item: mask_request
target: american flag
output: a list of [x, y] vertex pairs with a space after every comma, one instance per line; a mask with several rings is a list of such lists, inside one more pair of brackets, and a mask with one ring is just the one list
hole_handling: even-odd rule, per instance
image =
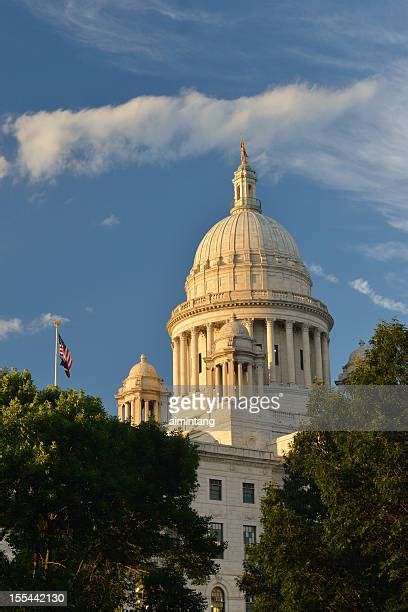
[[59, 348], [59, 352], [61, 359], [60, 365], [64, 368], [67, 377], [69, 378], [72, 365], [73, 361], [72, 356], [68, 348], [63, 341], [60, 335], [58, 333]]

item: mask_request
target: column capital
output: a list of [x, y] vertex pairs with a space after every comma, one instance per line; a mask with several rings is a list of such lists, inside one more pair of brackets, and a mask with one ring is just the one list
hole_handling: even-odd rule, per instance
[[302, 329], [302, 331], [305, 332], [307, 331], [308, 332], [310, 328], [311, 327], [309, 323], [303, 322], [301, 323]]
[[266, 317], [266, 322], [267, 326], [269, 326], [273, 325], [276, 320], [276, 317], [268, 317], [267, 319]]
[[190, 331], [192, 336], [197, 336], [199, 332], [198, 328], [195, 326], [193, 326]]
[[286, 328], [293, 328], [295, 322], [293, 320], [287, 319], [289, 320], [285, 320], [285, 324]]

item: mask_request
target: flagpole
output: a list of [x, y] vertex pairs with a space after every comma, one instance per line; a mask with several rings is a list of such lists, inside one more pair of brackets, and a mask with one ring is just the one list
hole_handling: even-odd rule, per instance
[[55, 344], [54, 365], [54, 386], [57, 387], [58, 361], [58, 329], [60, 324], [60, 320], [54, 320], [55, 334]]

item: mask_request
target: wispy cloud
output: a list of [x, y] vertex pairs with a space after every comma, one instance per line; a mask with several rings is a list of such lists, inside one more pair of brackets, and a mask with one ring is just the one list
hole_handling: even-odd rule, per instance
[[339, 282], [339, 280], [336, 276], [331, 273], [329, 273], [325, 272], [321, 266], [316, 264], [307, 264], [308, 269], [314, 274], [318, 276], [323, 278], [328, 281], [335, 284]]
[[90, 314], [93, 314], [94, 313], [94, 309], [93, 306], [86, 306], [85, 309], [86, 312]]
[[392, 260], [408, 261], [408, 244], [405, 242], [389, 241], [387, 242], [374, 244], [370, 245], [366, 244], [359, 245], [357, 249], [369, 258], [379, 261], [386, 262]]
[[11, 319], [0, 319], [0, 340], [6, 339], [8, 335], [15, 333], [23, 333], [23, 325], [21, 320], [17, 318], [13, 318]]
[[109, 215], [109, 216], [103, 219], [99, 224], [103, 227], [109, 227], [109, 228], [114, 226], [120, 224], [120, 220], [119, 219], [116, 215], [112, 214]]
[[9, 162], [7, 161], [5, 157], [0, 155], [0, 180], [6, 176], [8, 174], [10, 166]]
[[[245, 134], [252, 160], [259, 170], [276, 177], [289, 173], [302, 175], [327, 186], [351, 193], [356, 199], [375, 206], [394, 228], [408, 232], [408, 174], [406, 170], [408, 155], [408, 63], [406, 59], [389, 66], [385, 75], [364, 79], [342, 88], [328, 88], [299, 83], [266, 90], [256, 95], [232, 99], [216, 98], [191, 90], [174, 96], [139, 96], [117, 106], [105, 106], [74, 111], [62, 109], [10, 117], [3, 129], [17, 147], [17, 156], [8, 167], [8, 171], [37, 180], [52, 179], [62, 172], [93, 173], [102, 172], [114, 164], [166, 163], [191, 156], [215, 152], [230, 155], [241, 132]], [[105, 31], [98, 19], [116, 20], [117, 14], [114, 3], [67, 2], [62, 5], [44, 1], [31, 3], [39, 12], [51, 11], [56, 18], [75, 23], [78, 28], [87, 23], [89, 30], [102, 38]], [[154, 12], [175, 22], [181, 21], [183, 11], [178, 3], [156, 2], [149, 9], [145, 3], [122, 0], [117, 11], [144, 13]], [[402, 34], [388, 35], [383, 32], [384, 44], [403, 45]], [[335, 31], [344, 23], [344, 16], [331, 20], [326, 16], [329, 31]], [[186, 17], [194, 21], [196, 11], [186, 11]], [[150, 39], [148, 48], [155, 48]]]
[[371, 288], [367, 280], [362, 278], [358, 278], [349, 283], [352, 288], [358, 292], [366, 296], [375, 304], [385, 309], [407, 315], [408, 313], [408, 305], [400, 301], [395, 300], [391, 298], [385, 297], [375, 292], [375, 290]]
[[[196, 57], [210, 52], [208, 46], [199, 42], [212, 37], [212, 28], [236, 20], [233, 11], [227, 11], [228, 15], [224, 15], [220, 10], [203, 10], [172, 0], [106, 0], [99, 2], [92, 0], [61, 0], [57, 3], [52, 0], [21, 0], [34, 14], [49, 21], [63, 32], [83, 45], [90, 46], [113, 56], [122, 56], [121, 64], [132, 70], [140, 72], [154, 72], [166, 65], [178, 64], [181, 71], [185, 70], [185, 60], [191, 54]], [[194, 39], [194, 32], [185, 27], [186, 23], [202, 34]]]
[[59, 320], [62, 324], [69, 322], [69, 318], [63, 316], [58, 314], [44, 313], [39, 317], [31, 321], [28, 325], [28, 329], [31, 333], [35, 333], [49, 327], [53, 326], [55, 320]]

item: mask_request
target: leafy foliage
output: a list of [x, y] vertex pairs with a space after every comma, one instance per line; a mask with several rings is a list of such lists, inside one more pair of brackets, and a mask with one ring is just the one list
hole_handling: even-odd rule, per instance
[[[395, 431], [320, 431], [304, 432], [297, 434], [284, 466], [285, 474], [282, 489], [269, 486], [262, 503], [263, 533], [258, 544], [252, 548], [245, 563], [245, 572], [240, 582], [241, 588], [255, 597], [255, 611], [299, 612], [304, 610], [329, 611], [395, 611], [408, 609], [407, 564], [408, 552], [406, 548], [408, 471], [406, 433]], [[353, 384], [407, 385], [408, 359], [408, 329], [397, 322], [379, 324], [371, 341], [365, 361], [358, 364], [353, 374]], [[322, 424], [325, 417], [331, 422], [337, 412], [344, 415], [351, 411], [353, 418], [363, 404], [358, 393], [345, 397], [321, 386], [312, 391], [309, 403], [310, 416]]]
[[189, 439], [177, 434], [169, 435], [152, 421], [136, 427], [120, 422], [105, 412], [99, 399], [71, 390], [66, 392], [52, 387], [36, 390], [29, 373], [3, 370], [0, 375], [0, 541], [4, 536], [12, 551], [12, 556], [0, 551], [0, 582], [3, 589], [63, 589], [69, 591], [69, 605], [74, 609], [112, 610], [134, 599], [135, 581], [143, 586], [146, 598], [154, 597], [156, 610], [177, 610], [178, 600], [170, 602], [167, 591], [160, 587], [173, 581], [184, 598], [183, 610], [203, 610], [203, 600], [186, 586], [186, 581], [201, 583], [217, 568], [212, 560], [218, 549], [205, 518], [200, 517], [191, 507], [196, 487], [197, 451]]

